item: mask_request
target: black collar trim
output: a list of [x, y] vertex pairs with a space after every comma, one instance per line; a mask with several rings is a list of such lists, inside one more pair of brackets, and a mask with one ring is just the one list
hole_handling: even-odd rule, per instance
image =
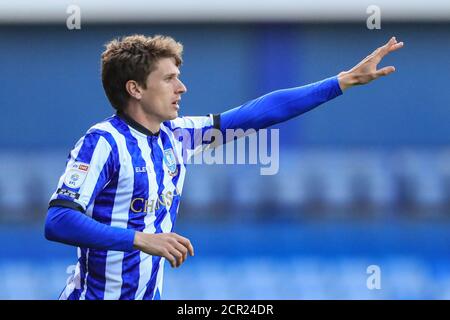
[[119, 117], [124, 121], [130, 126], [140, 132], [148, 136], [159, 136], [159, 131], [155, 133], [152, 132], [146, 128], [124, 113], [119, 111], [115, 114]]

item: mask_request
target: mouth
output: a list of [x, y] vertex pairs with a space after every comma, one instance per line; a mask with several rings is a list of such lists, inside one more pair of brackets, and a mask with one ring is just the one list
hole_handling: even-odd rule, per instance
[[175, 108], [176, 106], [177, 111], [180, 107], [179, 108], [179, 103], [181, 99], [177, 99], [173, 101], [172, 104]]

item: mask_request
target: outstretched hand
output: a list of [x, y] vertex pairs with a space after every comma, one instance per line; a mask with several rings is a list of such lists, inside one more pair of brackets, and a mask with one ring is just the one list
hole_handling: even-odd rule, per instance
[[397, 50], [403, 47], [403, 42], [397, 42], [396, 38], [392, 37], [386, 44], [378, 48], [350, 70], [342, 72], [338, 75], [339, 84], [342, 90], [346, 89], [353, 86], [366, 84], [380, 77], [388, 75], [395, 71], [395, 66], [388, 66], [377, 70], [377, 66], [383, 58], [385, 56], [389, 53]]

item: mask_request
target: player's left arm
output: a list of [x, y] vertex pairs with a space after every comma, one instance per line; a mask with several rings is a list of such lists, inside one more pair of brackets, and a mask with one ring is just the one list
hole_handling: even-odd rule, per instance
[[385, 45], [381, 46], [351, 69], [340, 73], [336, 76], [310, 84], [303, 86], [275, 91], [248, 102], [238, 107], [224, 112], [220, 114], [220, 129], [224, 135], [227, 129], [254, 129], [256, 130], [266, 128], [272, 125], [286, 121], [302, 114], [342, 94], [344, 90], [354, 86], [366, 84], [383, 76], [389, 75], [396, 70], [393, 66], [385, 67], [377, 70], [377, 66], [383, 58], [389, 53], [398, 50], [403, 46], [403, 42], [398, 42], [393, 36]]

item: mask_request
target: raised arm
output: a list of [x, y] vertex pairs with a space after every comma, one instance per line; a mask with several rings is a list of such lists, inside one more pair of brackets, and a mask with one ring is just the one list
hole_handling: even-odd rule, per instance
[[220, 127], [223, 132], [228, 129], [241, 129], [246, 130], [252, 128], [256, 130], [268, 127], [275, 124], [280, 123], [300, 115], [342, 94], [343, 91], [353, 86], [366, 84], [380, 77], [388, 75], [396, 70], [394, 67], [390, 66], [377, 70], [377, 66], [385, 55], [391, 52], [395, 51], [403, 46], [403, 42], [399, 42], [393, 37], [384, 45], [378, 48], [372, 53], [351, 69], [340, 73], [336, 76], [311, 84], [299, 87], [274, 91], [263, 96], [248, 102], [236, 108], [227, 111], [220, 114]]

